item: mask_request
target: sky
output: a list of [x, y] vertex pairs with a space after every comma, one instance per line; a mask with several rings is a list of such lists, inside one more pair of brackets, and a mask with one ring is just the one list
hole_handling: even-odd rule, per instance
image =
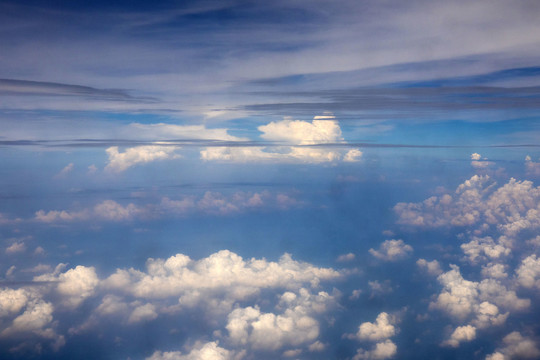
[[487, 360], [540, 359], [540, 2], [532, 0], [429, 1], [425, 0], [127, 1], [79, 1], [0, 0], [0, 359], [260, 360], [271, 359], [478, 359]]

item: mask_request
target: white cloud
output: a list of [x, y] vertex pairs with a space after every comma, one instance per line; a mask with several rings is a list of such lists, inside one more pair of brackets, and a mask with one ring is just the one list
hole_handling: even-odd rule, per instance
[[399, 203], [393, 208], [399, 217], [398, 223], [406, 225], [419, 226], [431, 228], [445, 226], [466, 226], [479, 225], [478, 231], [484, 231], [492, 227], [497, 229], [507, 236], [513, 236], [525, 229], [533, 230], [540, 228], [540, 187], [535, 188], [531, 181], [519, 181], [512, 179], [506, 184], [496, 189], [496, 183], [490, 182], [489, 176], [480, 176], [476, 175], [459, 186], [453, 196], [446, 194], [440, 197], [434, 196], [421, 203]]
[[385, 340], [385, 341], [377, 343], [373, 349], [369, 351], [366, 351], [362, 349], [358, 349], [357, 354], [353, 358], [353, 360], [363, 360], [361, 359], [370, 360], [381, 360], [388, 359], [394, 357], [397, 353], [397, 346], [390, 340]]
[[96, 164], [91, 164], [93, 165], [88, 166], [87, 170], [87, 174], [91, 175], [96, 173], [98, 170], [98, 168], [94, 165]]
[[438, 278], [439, 282], [444, 286], [443, 290], [438, 296], [435, 302], [430, 303], [430, 309], [438, 309], [443, 311], [453, 318], [458, 321], [465, 321], [469, 319], [478, 327], [485, 327], [493, 325], [501, 325], [506, 319], [509, 313], [501, 314], [499, 307], [512, 311], [520, 311], [529, 308], [531, 300], [518, 298], [515, 292], [508, 289], [495, 279], [485, 279], [480, 282], [468, 281], [463, 278], [458, 267], [454, 265], [451, 265], [452, 270], [442, 274]]
[[476, 161], [481, 159], [481, 155], [477, 153], [473, 153], [472, 155], [471, 153], [471, 160], [476, 160]]
[[418, 267], [424, 270], [430, 275], [437, 276], [441, 274], [442, 272], [439, 262], [436, 260], [428, 261], [424, 259], [418, 259], [416, 263]]
[[188, 354], [184, 354], [178, 351], [170, 352], [164, 352], [158, 351], [154, 352], [152, 356], [146, 358], [146, 360], [231, 360], [236, 359], [235, 353], [219, 346], [218, 342], [210, 342], [203, 344], [199, 343], [195, 345]]
[[20, 241], [22, 242], [14, 242], [13, 244], [6, 248], [5, 253], [10, 255], [23, 252], [26, 250], [26, 246], [24, 242]]
[[442, 343], [442, 345], [453, 347], [458, 347], [460, 343], [474, 340], [476, 337], [476, 327], [469, 325], [457, 327], [451, 335], [449, 339]]
[[404, 243], [400, 238], [399, 240], [387, 240], [383, 242], [380, 246], [378, 250], [371, 249], [369, 250], [370, 254], [377, 258], [381, 260], [388, 261], [396, 261], [404, 258], [408, 256], [414, 249], [409, 245]]
[[313, 315], [326, 312], [329, 307], [334, 306], [335, 298], [324, 291], [314, 295], [310, 294], [306, 289], [300, 289], [298, 295], [292, 292], [287, 292], [282, 295], [278, 308], [286, 309], [280, 314], [264, 313], [257, 307], [238, 308], [229, 313], [227, 327], [230, 341], [241, 346], [250, 345], [253, 349], [276, 350], [288, 346], [306, 345], [314, 342], [319, 337], [319, 323]]
[[297, 120], [290, 120], [286, 119], [278, 122], [272, 122], [266, 125], [259, 126], [258, 130], [262, 132], [261, 137], [266, 140], [273, 141], [282, 142], [286, 144], [299, 145], [309, 145], [340, 142], [344, 142], [338, 121], [332, 116], [326, 116], [324, 117], [316, 116], [312, 122]]
[[360, 150], [356, 149], [351, 149], [353, 150], [350, 150], [344, 155], [343, 160], [345, 162], [359, 162], [363, 154]]
[[223, 250], [206, 258], [196, 261], [182, 254], [178, 254], [165, 260], [161, 259], [147, 259], [147, 272], [143, 272], [133, 269], [126, 270], [120, 269], [103, 281], [103, 286], [110, 289], [114, 289], [140, 298], [155, 299], [177, 296], [181, 305], [187, 307], [198, 305], [208, 298], [221, 298], [227, 301], [229, 308], [231, 301], [242, 300], [256, 295], [263, 289], [276, 288], [297, 289], [306, 284], [316, 287], [320, 281], [330, 280], [340, 278], [341, 274], [333, 269], [325, 268], [318, 268], [306, 263], [295, 261], [287, 254], [283, 255], [278, 262], [270, 262], [264, 259], [251, 259], [246, 261], [236, 254], [229, 251]]
[[355, 259], [356, 258], [355, 254], [351, 253], [347, 253], [347, 254], [340, 255], [336, 260], [339, 262], [349, 262]]
[[540, 289], [540, 258], [533, 254], [522, 260], [520, 267], [516, 270], [517, 280], [520, 285], [527, 288], [531, 288], [535, 287]]
[[385, 312], [381, 312], [377, 317], [374, 323], [369, 322], [365, 322], [360, 325], [355, 337], [359, 340], [376, 341], [384, 340], [391, 337], [396, 334], [396, 329], [394, 325], [395, 321], [394, 317]]
[[496, 263], [489, 263], [486, 265], [482, 266], [482, 268], [481, 273], [484, 278], [488, 278], [503, 279], [508, 277], [508, 274], [506, 272], [506, 267], [508, 267], [504, 264]]
[[151, 304], [145, 304], [137, 307], [133, 310], [128, 319], [128, 323], [131, 324], [140, 322], [145, 321], [153, 320], [157, 318], [158, 314], [157, 314], [155, 306]]
[[131, 148], [127, 148], [124, 152], [119, 152], [117, 145], [106, 149], [109, 158], [105, 170], [114, 173], [120, 173], [135, 165], [159, 160], [174, 159], [180, 157], [174, 152], [179, 148], [175, 146], [146, 145], [148, 146], [140, 146]]
[[316, 116], [312, 122], [286, 119], [281, 121], [273, 122], [258, 127], [262, 138], [277, 144], [264, 147], [244, 147], [240, 146], [226, 147], [209, 147], [201, 151], [201, 159], [208, 161], [257, 162], [293, 162], [315, 163], [334, 162], [342, 159], [349, 162], [359, 160], [362, 154], [358, 149], [351, 149], [344, 156], [341, 151], [330, 150], [326, 148], [311, 146], [316, 145], [338, 143], [346, 143], [343, 139], [338, 121], [332, 115]]
[[522, 359], [536, 359], [540, 357], [540, 351], [535, 343], [532, 339], [522, 336], [519, 332], [515, 331], [505, 336], [503, 340], [503, 347], [496, 350], [496, 352], [486, 357], [486, 360], [508, 360], [517, 358]]
[[80, 265], [63, 273], [59, 272], [66, 266], [64, 264], [60, 264], [53, 273], [41, 275], [34, 278], [35, 281], [47, 281], [58, 282], [55, 287], [57, 292], [62, 298], [61, 300], [63, 305], [71, 309], [77, 308], [85, 299], [93, 295], [99, 283], [99, 281], [94, 267], [86, 267]]
[[532, 160], [530, 156], [526, 156], [525, 161], [525, 165], [527, 174], [534, 176], [540, 176], [540, 162], [536, 162]]
[[476, 153], [472, 153], [474, 154], [471, 154], [471, 165], [475, 168], [479, 169], [483, 169], [488, 167], [494, 164], [493, 162], [487, 161], [487, 158], [482, 158], [481, 154]]
[[73, 168], [74, 168], [74, 164], [72, 163], [70, 163], [62, 169], [56, 176], [55, 174], [55, 178], [60, 178], [64, 177], [71, 172], [72, 172]]
[[141, 206], [130, 203], [126, 205], [122, 205], [112, 200], [105, 200], [90, 208], [73, 211], [63, 210], [40, 210], [35, 213], [35, 220], [40, 222], [49, 223], [83, 221], [108, 221], [117, 222], [137, 220], [145, 220], [167, 216], [180, 216], [196, 212], [218, 215], [228, 215], [254, 209], [271, 208], [284, 210], [303, 205], [303, 202], [296, 199], [290, 195], [279, 193], [273, 194], [268, 191], [264, 191], [257, 193], [239, 191], [229, 195], [216, 192], [207, 191], [202, 197], [198, 198], [191, 196], [184, 197], [177, 200], [163, 197], [159, 203], [149, 204]]
[[509, 255], [511, 252], [509, 241], [502, 235], [497, 243], [489, 236], [483, 238], [473, 237], [473, 240], [468, 243], [462, 244], [461, 248], [471, 263], [474, 263], [480, 260], [495, 260]]
[[220, 128], [214, 129], [209, 129], [202, 125], [178, 125], [161, 123], [153, 124], [133, 123], [123, 130], [125, 134], [135, 136], [135, 138], [158, 140], [183, 140], [234, 141], [244, 141], [248, 139], [233, 136], [229, 134], [227, 129]]

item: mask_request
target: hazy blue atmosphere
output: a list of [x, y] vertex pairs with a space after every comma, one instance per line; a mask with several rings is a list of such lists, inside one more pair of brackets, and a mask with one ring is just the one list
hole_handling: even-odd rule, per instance
[[216, 1], [0, 1], [0, 359], [260, 360], [269, 359], [540, 359], [540, 10], [540, 2], [531, 0], [427, 1], [370, 0]]

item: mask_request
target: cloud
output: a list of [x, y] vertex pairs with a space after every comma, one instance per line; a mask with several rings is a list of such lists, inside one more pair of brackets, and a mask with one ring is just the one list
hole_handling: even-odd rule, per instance
[[151, 356], [146, 358], [146, 360], [232, 360], [237, 359], [234, 352], [220, 347], [217, 341], [213, 341], [215, 342], [201, 343], [196, 344], [187, 355], [179, 351], [167, 352], [156, 351]]
[[436, 276], [440, 275], [442, 272], [442, 270], [438, 261], [437, 260], [429, 261], [428, 261], [424, 259], [418, 259], [416, 263], [418, 267], [422, 269], [428, 273], [429, 275]]
[[74, 168], [74, 164], [72, 163], [70, 163], [62, 169], [56, 176], [55, 174], [55, 178], [62, 178], [64, 177], [71, 172], [72, 172], [73, 168]]
[[527, 155], [525, 159], [525, 165], [527, 174], [533, 176], [540, 176], [540, 162], [536, 162], [532, 161], [531, 157]]
[[381, 312], [377, 317], [374, 323], [369, 322], [365, 322], [360, 325], [357, 333], [356, 334], [356, 339], [363, 341], [377, 341], [386, 339], [391, 337], [396, 334], [396, 329], [394, 325], [395, 321], [394, 317], [385, 312]]
[[503, 347], [497, 349], [495, 353], [487, 356], [485, 360], [508, 360], [517, 358], [522, 359], [534, 359], [540, 357], [540, 351], [535, 343], [532, 339], [525, 337], [515, 330], [503, 338]]
[[380, 245], [379, 250], [370, 249], [369, 251], [371, 255], [381, 260], [388, 261], [396, 261], [404, 258], [410, 254], [414, 249], [409, 245], [404, 243], [400, 238], [399, 240], [386, 240]]
[[18, 242], [14, 242], [13, 244], [6, 248], [5, 253], [10, 255], [23, 252], [26, 250], [26, 246], [24, 242], [22, 241]]
[[476, 337], [476, 327], [469, 325], [457, 327], [451, 335], [449, 339], [442, 343], [442, 345], [453, 347], [458, 347], [460, 343], [474, 340]]
[[381, 360], [388, 359], [394, 357], [397, 353], [397, 346], [390, 340], [385, 340], [385, 341], [377, 343], [372, 350], [366, 351], [362, 349], [358, 349], [357, 354], [353, 358], [353, 360], [363, 360], [361, 359], [370, 360]]
[[534, 288], [540, 289], [540, 258], [533, 254], [522, 260], [521, 264], [517, 270], [516, 269], [517, 280], [520, 285], [526, 288]]
[[196, 140], [217, 141], [247, 141], [248, 139], [230, 135], [227, 129], [221, 128], [210, 129], [205, 127], [204, 125], [180, 125], [160, 123], [153, 124], [132, 123], [122, 131], [129, 137], [140, 138], [154, 140]]
[[63, 305], [70, 309], [74, 309], [81, 305], [84, 300], [94, 295], [100, 279], [98, 278], [94, 267], [86, 267], [80, 265], [63, 273], [59, 272], [65, 267], [65, 264], [59, 264], [53, 273], [45, 274], [35, 277], [34, 276], [34, 281], [48, 281], [56, 283], [55, 288], [56, 292], [62, 297], [61, 301]]
[[166, 217], [185, 216], [195, 213], [201, 213], [215, 215], [229, 215], [259, 209], [274, 209], [285, 210], [303, 206], [304, 202], [284, 193], [272, 193], [266, 190], [259, 192], [246, 192], [240, 191], [227, 195], [217, 192], [207, 191], [199, 198], [190, 195], [179, 199], [171, 199], [164, 196], [159, 203], [152, 203], [141, 206], [130, 203], [126, 205], [122, 205], [112, 200], [105, 200], [89, 208], [78, 210], [52, 210], [48, 211], [40, 210], [35, 213], [34, 221], [46, 223], [61, 223], [83, 221], [100, 221], [121, 222], [137, 220], [147, 220]]
[[191, 307], [198, 305], [212, 294], [212, 297], [221, 297], [225, 300], [235, 301], [249, 298], [257, 294], [263, 289], [294, 289], [306, 284], [317, 286], [320, 281], [332, 280], [342, 277], [340, 273], [332, 269], [315, 267], [309, 264], [296, 261], [287, 254], [283, 255], [278, 262], [269, 262], [264, 259], [259, 260], [253, 259], [246, 261], [238, 255], [227, 250], [223, 250], [203, 259], [195, 261], [182, 254], [178, 254], [165, 260], [161, 259], [147, 259], [147, 273], [132, 269], [126, 270], [120, 269], [103, 281], [104, 287], [145, 299], [156, 299], [177, 296], [182, 306]]
[[462, 244], [461, 248], [471, 263], [474, 263], [480, 260], [496, 260], [507, 256], [511, 253], [510, 242], [506, 237], [502, 236], [498, 239], [500, 240], [496, 243], [490, 236], [482, 238], [474, 237], [471, 242]]
[[454, 196], [447, 194], [439, 197], [433, 196], [420, 203], [399, 203], [393, 208], [397, 215], [399, 224], [429, 228], [456, 226], [460, 227], [478, 225], [478, 232], [483, 232], [490, 228], [495, 228], [508, 236], [514, 236], [525, 229], [532, 230], [540, 228], [540, 187], [534, 187], [531, 181], [518, 181], [512, 178], [509, 182], [497, 189], [495, 183], [491, 182], [489, 176], [482, 176], [476, 175], [457, 187]]
[[342, 159], [349, 162], [358, 161], [362, 154], [358, 149], [349, 150], [344, 156], [341, 151], [331, 150], [317, 145], [332, 144], [346, 144], [342, 136], [339, 124], [333, 115], [324, 116], [315, 116], [312, 122], [286, 119], [281, 121], [273, 122], [258, 127], [262, 138], [269, 141], [276, 142], [276, 145], [262, 147], [217, 147], [207, 148], [201, 151], [201, 159], [209, 161], [254, 162], [292, 162], [317, 163], [334, 162]]
[[232, 343], [243, 346], [248, 345], [255, 349], [274, 350], [280, 349], [286, 346], [295, 346], [311, 344], [319, 337], [319, 323], [312, 315], [325, 312], [329, 306], [333, 306], [335, 298], [325, 292], [320, 292], [314, 296], [305, 289], [300, 289], [299, 294], [287, 292], [281, 296], [279, 307], [286, 308], [282, 314], [264, 313], [257, 307], [237, 308], [229, 314], [226, 327], [229, 333], [229, 338]]
[[355, 254], [351, 253], [347, 253], [347, 254], [340, 255], [336, 260], [336, 261], [341, 262], [349, 262], [355, 259], [356, 258]]
[[119, 152], [118, 147], [117, 146], [109, 147], [106, 151], [108, 155], [108, 163], [104, 170], [114, 173], [120, 173], [135, 165], [160, 160], [174, 159], [180, 156], [174, 153], [179, 147], [174, 146], [146, 145], [148, 146], [140, 146], [131, 148], [127, 148], [124, 152]]
[[468, 320], [477, 327], [482, 328], [499, 325], [505, 322], [509, 312], [502, 314], [499, 309], [499, 307], [509, 311], [522, 311], [530, 308], [530, 299], [519, 299], [514, 291], [508, 289], [495, 279], [485, 279], [480, 282], [471, 281], [464, 279], [460, 272], [459, 267], [451, 264], [451, 270], [440, 275], [438, 279], [444, 288], [435, 301], [430, 303], [429, 308], [443, 311], [456, 321], [466, 322]]
[[148, 321], [156, 319], [158, 316], [155, 306], [151, 304], [145, 304], [137, 307], [133, 310], [128, 319], [128, 324], [132, 324], [137, 323], [144, 321]]
[[472, 153], [474, 154], [471, 154], [471, 166], [478, 169], [484, 169], [494, 164], [493, 162], [487, 161], [487, 158], [482, 158], [481, 154], [476, 153]]

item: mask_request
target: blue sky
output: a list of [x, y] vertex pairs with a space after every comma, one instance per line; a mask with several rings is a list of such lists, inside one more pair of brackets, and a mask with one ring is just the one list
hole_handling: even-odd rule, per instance
[[540, 23], [540, 5], [535, 1], [296, 1], [92, 1], [0, 1], [0, 357], [4, 359], [149, 359], [153, 360], [328, 359], [540, 359], [540, 186]]

